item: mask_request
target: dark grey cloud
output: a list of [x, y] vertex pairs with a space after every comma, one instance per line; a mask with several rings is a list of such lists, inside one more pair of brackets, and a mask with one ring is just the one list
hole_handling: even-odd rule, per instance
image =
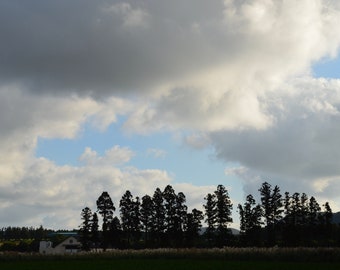
[[1, 39], [0, 50], [0, 80], [2, 84], [20, 82], [34, 91], [76, 91], [88, 93], [92, 91], [102, 93], [120, 90], [144, 90], [181, 74], [216, 61], [225, 48], [220, 42], [222, 38], [214, 22], [222, 19], [222, 1], [191, 1], [185, 2], [177, 1], [169, 3], [164, 1], [110, 1], [106, 0], [90, 1], [71, 0], [51, 1], [37, 0], [29, 1], [5, 0], [0, 2], [0, 35]]

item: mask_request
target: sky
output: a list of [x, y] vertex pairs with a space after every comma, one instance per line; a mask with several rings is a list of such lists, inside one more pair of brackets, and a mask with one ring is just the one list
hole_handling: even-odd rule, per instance
[[253, 194], [258, 200], [258, 188], [265, 181], [280, 187], [282, 192], [303, 192], [316, 197], [320, 204], [329, 201], [333, 212], [340, 211], [340, 135], [340, 3], [336, 0], [232, 0], [142, 1], [90, 0], [29, 1], [1, 0], [0, 8], [0, 226], [43, 226], [47, 228], [66, 229], [79, 228], [81, 210], [87, 206], [96, 211], [95, 201], [103, 191], [108, 191], [117, 207], [124, 192], [129, 189], [134, 196], [152, 195], [155, 189], [171, 184], [177, 192], [184, 192], [189, 209], [202, 208], [206, 194], [213, 192], [218, 184], [226, 186], [234, 206], [232, 227], [238, 227], [237, 203], [243, 203], [246, 195]]

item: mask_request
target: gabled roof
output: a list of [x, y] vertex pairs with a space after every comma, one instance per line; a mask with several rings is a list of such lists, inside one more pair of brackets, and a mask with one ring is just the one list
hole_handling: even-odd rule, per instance
[[71, 245], [78, 246], [79, 246], [80, 248], [81, 244], [77, 239], [76, 237], [71, 236], [67, 238], [57, 245], [56, 244], [55, 248], [61, 246]]

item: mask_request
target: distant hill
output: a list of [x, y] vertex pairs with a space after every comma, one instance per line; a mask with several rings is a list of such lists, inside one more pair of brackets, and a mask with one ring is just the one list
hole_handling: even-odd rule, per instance
[[336, 224], [340, 224], [340, 212], [335, 212], [337, 213], [333, 213], [332, 223]]

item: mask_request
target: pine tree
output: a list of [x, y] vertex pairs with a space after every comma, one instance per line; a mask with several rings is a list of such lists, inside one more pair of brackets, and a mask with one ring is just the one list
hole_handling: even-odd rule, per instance
[[282, 206], [283, 206], [279, 187], [275, 186], [273, 191], [270, 184], [266, 182], [264, 182], [259, 190], [261, 197], [261, 204], [263, 211], [266, 226], [267, 238], [267, 245], [275, 245], [275, 234], [276, 232], [275, 228], [276, 224], [282, 219], [282, 211], [283, 213]]
[[102, 231], [103, 229], [103, 247], [105, 251], [106, 249], [108, 244], [109, 234], [109, 224], [112, 222], [113, 216], [114, 211], [116, 210], [111, 198], [108, 192], [104, 191], [99, 198], [98, 198], [96, 203], [99, 214], [101, 214], [103, 218]]
[[187, 212], [186, 199], [186, 198], [184, 194], [185, 193], [179, 192], [176, 197], [176, 212], [175, 227], [176, 231], [183, 231], [183, 229], [186, 217]]
[[190, 247], [194, 246], [199, 237], [199, 233], [202, 226], [201, 221], [203, 220], [204, 216], [203, 217], [203, 212], [195, 208], [190, 212], [192, 213], [187, 213], [186, 221], [185, 226], [185, 239], [188, 246]]
[[207, 228], [205, 234], [210, 245], [212, 245], [214, 240], [215, 231], [216, 223], [216, 213], [217, 215], [216, 206], [216, 198], [215, 194], [208, 193], [204, 199], [206, 202], [203, 206], [205, 210], [205, 217], [206, 217], [205, 221], [207, 224]]
[[140, 218], [142, 226], [142, 229], [145, 235], [145, 239], [146, 245], [148, 245], [149, 239], [149, 234], [153, 227], [153, 219], [155, 211], [154, 203], [152, 199], [149, 195], [142, 196], [142, 200], [140, 212]]
[[232, 215], [232, 204], [228, 194], [228, 192], [223, 185], [218, 185], [216, 192], [215, 190], [216, 202], [216, 221], [218, 228], [218, 230], [225, 229], [227, 228], [228, 224], [228, 223], [232, 222], [231, 213]]
[[260, 205], [256, 205], [256, 201], [255, 200], [251, 194], [250, 194], [246, 197], [246, 201], [243, 206], [239, 204], [238, 206], [241, 218], [240, 217], [241, 232], [243, 232], [246, 234], [255, 229], [261, 227], [262, 221], [261, 222], [262, 214], [262, 210]]
[[94, 246], [96, 249], [99, 241], [99, 228], [98, 217], [96, 213], [93, 213], [92, 217], [91, 230], [91, 240], [94, 244]]
[[103, 232], [106, 232], [108, 228], [108, 224], [112, 221], [114, 211], [116, 210], [113, 202], [108, 192], [104, 191], [98, 199], [96, 203], [99, 214], [101, 214], [103, 218], [103, 222], [102, 227]]
[[175, 225], [176, 207], [176, 203], [177, 205], [176, 198], [177, 200], [176, 195], [174, 190], [172, 186], [171, 185], [167, 185], [164, 190], [163, 193], [165, 212], [166, 228], [166, 232], [169, 236], [171, 233], [172, 235], [175, 230]]
[[318, 217], [320, 214], [321, 208], [319, 204], [313, 196], [312, 196], [309, 201], [309, 216], [308, 214], [309, 225], [314, 227], [318, 222]]
[[174, 237], [177, 246], [181, 246], [183, 244], [183, 240], [184, 236], [183, 235], [187, 214], [186, 198], [184, 194], [185, 193], [179, 192], [176, 196], [176, 205], [174, 221]]
[[152, 221], [153, 226], [151, 227], [151, 231], [154, 236], [155, 241], [157, 246], [160, 246], [163, 242], [162, 240], [165, 229], [165, 212], [164, 199], [162, 191], [158, 188], [154, 192], [153, 196], [154, 210]]
[[333, 215], [331, 208], [329, 204], [329, 202], [326, 202], [324, 205], [325, 210], [324, 217], [325, 223], [328, 227], [330, 225], [332, 221]]
[[117, 248], [121, 247], [122, 235], [122, 229], [121, 224], [119, 218], [115, 216], [112, 220], [109, 225], [109, 235], [111, 246]]
[[282, 216], [282, 211], [283, 213], [282, 206], [283, 206], [279, 187], [275, 186], [273, 190], [272, 189], [270, 184], [266, 182], [264, 182], [259, 190], [260, 191], [262, 208], [263, 208], [264, 212], [264, 216], [266, 224], [266, 226], [274, 225], [276, 223], [281, 220]]
[[82, 244], [82, 249], [87, 251], [90, 250], [91, 232], [91, 225], [92, 212], [90, 208], [89, 207], [85, 207], [81, 212], [81, 218], [83, 221], [80, 227], [79, 233], [80, 231], [80, 240]]
[[305, 227], [308, 225], [308, 215], [309, 211], [308, 198], [307, 194], [303, 193], [302, 193], [300, 201], [301, 208], [300, 212], [300, 216], [301, 220], [300, 219], [300, 224]]
[[140, 213], [140, 209], [141, 205], [139, 197], [136, 197], [132, 203], [132, 233], [133, 241], [135, 246], [139, 244], [139, 242], [141, 234], [141, 226]]
[[122, 230], [126, 236], [127, 245], [130, 246], [131, 244], [131, 239], [134, 226], [133, 214], [134, 208], [133, 201], [133, 197], [130, 191], [128, 190], [127, 190], [122, 197], [120, 201], [119, 208], [120, 206], [120, 214]]
[[231, 219], [232, 211], [232, 204], [228, 194], [228, 192], [223, 185], [218, 185], [216, 191], [214, 192], [216, 197], [216, 220], [218, 236], [218, 245], [222, 246], [226, 244], [227, 239], [230, 234], [230, 232], [228, 229], [228, 224], [232, 222], [232, 217]]

